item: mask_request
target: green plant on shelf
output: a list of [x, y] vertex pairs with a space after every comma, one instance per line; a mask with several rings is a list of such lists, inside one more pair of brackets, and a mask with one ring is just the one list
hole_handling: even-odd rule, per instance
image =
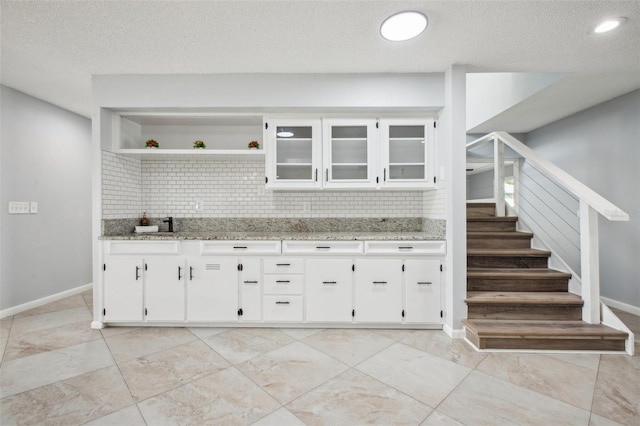
[[254, 140], [248, 143], [248, 148], [251, 149], [259, 149], [260, 147], [260, 145], [258, 141]]
[[156, 140], [150, 139], [145, 142], [147, 148], [159, 148], [159, 144]]
[[198, 140], [193, 143], [193, 148], [196, 149], [202, 149], [206, 148], [206, 144], [202, 141], [200, 140]]

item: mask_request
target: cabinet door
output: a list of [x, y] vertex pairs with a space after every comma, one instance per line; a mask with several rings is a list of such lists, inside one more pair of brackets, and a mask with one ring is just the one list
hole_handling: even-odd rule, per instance
[[117, 321], [142, 321], [144, 308], [143, 303], [143, 262], [141, 258], [135, 257], [110, 257], [105, 260], [104, 281], [104, 306], [105, 312], [104, 319], [106, 322]]
[[402, 319], [402, 259], [362, 259], [355, 262], [355, 322], [394, 323], [400, 323]]
[[267, 152], [266, 173], [267, 179], [266, 186], [272, 188], [306, 189], [321, 188], [322, 182], [320, 175], [321, 165], [321, 131], [320, 120], [274, 120], [267, 119], [265, 123], [265, 140], [268, 141]]
[[240, 280], [241, 306], [243, 313], [240, 318], [244, 321], [260, 321], [262, 318], [262, 297], [261, 290], [262, 284], [261, 259], [242, 259], [242, 270], [240, 274], [241, 278]]
[[441, 308], [440, 281], [441, 274], [440, 269], [440, 261], [436, 260], [405, 260], [405, 321], [408, 323], [442, 323], [440, 315]]
[[215, 257], [203, 257], [189, 258], [189, 267], [187, 273], [187, 320], [192, 321], [199, 321], [203, 322], [214, 321], [236, 321], [238, 317], [238, 262], [237, 258]]
[[378, 144], [378, 132], [375, 119], [330, 119], [323, 121], [323, 147], [324, 181], [323, 186], [327, 188], [353, 188], [376, 187], [376, 148]]
[[386, 187], [421, 187], [425, 188], [434, 186], [434, 137], [433, 120], [386, 119], [380, 122], [381, 126], [383, 167], [382, 174], [382, 184]]
[[310, 322], [352, 322], [352, 299], [353, 290], [352, 283], [352, 261], [348, 259], [308, 259], [306, 265], [306, 320]]
[[185, 321], [185, 315], [185, 262], [184, 258], [180, 257], [149, 257], [145, 258], [145, 303], [146, 319], [150, 321]]

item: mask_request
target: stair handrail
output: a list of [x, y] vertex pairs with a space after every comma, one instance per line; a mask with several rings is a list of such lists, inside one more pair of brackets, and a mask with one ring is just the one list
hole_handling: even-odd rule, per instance
[[609, 201], [540, 155], [507, 132], [501, 131], [495, 131], [466, 144], [467, 150], [474, 148], [489, 142], [493, 142], [494, 150], [493, 154], [494, 168], [494, 197], [496, 204], [496, 216], [505, 216], [504, 177], [504, 146], [506, 145], [533, 165], [543, 174], [567, 190], [579, 199], [580, 244], [581, 277], [581, 296], [584, 302], [582, 313], [582, 319], [588, 323], [595, 324], [601, 322], [598, 238], [598, 218], [596, 212], [611, 221], [629, 221], [629, 215]]
[[477, 147], [485, 143], [494, 141], [496, 139], [502, 142], [518, 154], [534, 165], [539, 170], [573, 194], [579, 199], [584, 201], [604, 217], [611, 221], [629, 221], [629, 215], [621, 209], [554, 164], [544, 158], [539, 154], [508, 133], [503, 131], [495, 131], [466, 144], [467, 150]]

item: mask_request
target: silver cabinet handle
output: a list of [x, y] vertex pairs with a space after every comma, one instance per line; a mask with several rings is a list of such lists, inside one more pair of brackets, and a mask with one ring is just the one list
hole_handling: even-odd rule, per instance
[[290, 280], [276, 280], [276, 283], [290, 283]]
[[417, 282], [418, 285], [430, 285], [433, 283], [431, 282]]
[[331, 246], [316, 246], [316, 249], [320, 250], [321, 249], [327, 250], [331, 249]]
[[373, 284], [387, 284], [387, 281], [373, 281]]
[[337, 284], [337, 282], [335, 281], [323, 281], [322, 284]]
[[259, 282], [257, 281], [246, 281], [245, 279], [244, 283], [247, 284], [256, 284]]
[[277, 263], [276, 266], [291, 266], [291, 264], [289, 263]]
[[234, 246], [233, 249], [246, 249], [249, 247], [245, 246]]
[[276, 301], [275, 304], [278, 304], [287, 305], [291, 303], [288, 301]]

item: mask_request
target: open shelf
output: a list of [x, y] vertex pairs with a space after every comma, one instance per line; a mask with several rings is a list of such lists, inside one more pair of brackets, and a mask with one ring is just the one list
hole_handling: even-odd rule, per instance
[[253, 161], [257, 162], [265, 160], [265, 152], [261, 149], [246, 149], [244, 150], [238, 149], [168, 149], [157, 148], [148, 149], [120, 149], [115, 152], [143, 159], [174, 159], [178, 156], [182, 159], [209, 160], [244, 161]]

